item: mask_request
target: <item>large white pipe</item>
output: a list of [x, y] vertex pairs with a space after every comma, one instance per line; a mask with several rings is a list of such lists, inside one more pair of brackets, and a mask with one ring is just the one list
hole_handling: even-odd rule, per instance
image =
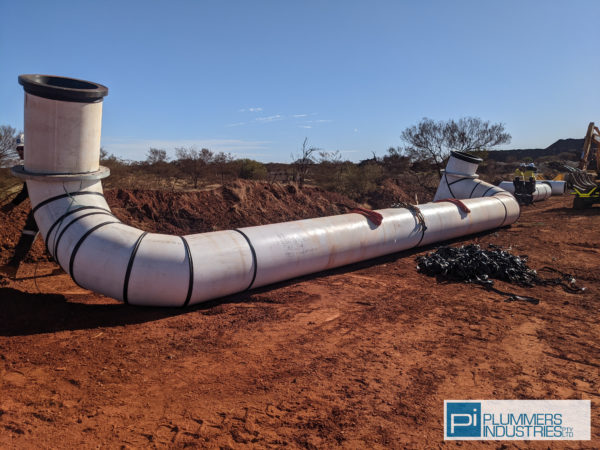
[[[534, 202], [545, 200], [553, 195], [562, 195], [565, 190], [566, 184], [557, 184], [553, 186], [547, 182], [537, 181], [536, 184], [535, 190], [532, 195]], [[515, 190], [514, 183], [511, 181], [501, 181], [498, 186], [503, 189], [512, 194], [514, 194]], [[552, 191], [556, 191], [556, 194]]]
[[[62, 135], [60, 128], [34, 127], [39, 113], [30, 111], [28, 99], [25, 110], [25, 129], [36, 137], [28, 136], [26, 152], [39, 156], [26, 158], [24, 167], [12, 169], [14, 173], [26, 179], [36, 220], [49, 250], [57, 261], [82, 287], [137, 305], [174, 306], [193, 304], [295, 277], [345, 265], [399, 251], [511, 224], [519, 218], [519, 206], [514, 197], [501, 189], [477, 179], [475, 172], [480, 159], [455, 151], [449, 161], [445, 180], [464, 179], [454, 184], [442, 182], [435, 199], [443, 202], [419, 205], [422, 223], [417, 210], [393, 208], [378, 211], [383, 217], [382, 225], [376, 226], [363, 216], [355, 213], [179, 237], [145, 232], [121, 223], [113, 216], [102, 194], [101, 179], [107, 171], [89, 162], [89, 158], [72, 151], [63, 159], [59, 149], [55, 155], [61, 164], [43, 156], [45, 137]], [[18, 78], [28, 96], [36, 95], [57, 102], [59, 110], [63, 102], [98, 103], [107, 92], [105, 87], [92, 83], [89, 89], [69, 88], [69, 80], [62, 78], [54, 82], [69, 92], [56, 91], [46, 77], [22, 76]], [[89, 140], [99, 143], [100, 113], [96, 125], [86, 124], [88, 130], [99, 130]], [[471, 212], [466, 212], [456, 204], [442, 200], [453, 197], [466, 199], [462, 203]], [[72, 125], [84, 126], [84, 120], [75, 120]], [[445, 186], [451, 188], [453, 195], [446, 195]], [[99, 147], [88, 150], [96, 156]], [[39, 147], [31, 150], [30, 141]], [[92, 144], [85, 142], [82, 150]]]
[[551, 190], [551, 195], [563, 195], [565, 194], [567, 189], [567, 185], [566, 181], [558, 180], [540, 180], [542, 181], [538, 181], [538, 183], [542, 183], [547, 185], [550, 186]]

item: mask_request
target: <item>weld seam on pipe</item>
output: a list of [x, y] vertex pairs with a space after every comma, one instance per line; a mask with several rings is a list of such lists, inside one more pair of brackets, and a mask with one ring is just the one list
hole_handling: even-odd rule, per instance
[[64, 227], [58, 237], [55, 241], [54, 246], [54, 251], [52, 255], [55, 260], [60, 264], [57, 255], [59, 245], [62, 238], [65, 233], [69, 227], [82, 218], [94, 215], [99, 215], [99, 214], [114, 216], [111, 212], [101, 211], [96, 211], [94, 212], [88, 213], [75, 218]]
[[73, 269], [74, 261], [79, 249], [85, 240], [95, 231], [100, 228], [110, 224], [121, 223], [117, 221], [106, 221], [108, 222], [103, 222], [93, 227], [86, 232], [79, 240], [75, 246], [71, 254], [69, 265], [69, 274], [75, 283], [79, 285], [76, 280], [74, 276]]
[[105, 211], [112, 215], [112, 213], [108, 209], [96, 206], [85, 206], [78, 208], [74, 209], [67, 212], [58, 218], [50, 227], [44, 239], [48, 253], [52, 254], [49, 249], [48, 242], [51, 234], [56, 226], [62, 223], [62, 221], [68, 217], [68, 216], [73, 214], [82, 210], [96, 209]]
[[255, 249], [247, 235], [240, 230], [239, 229], [235, 229], [232, 231], [235, 231], [241, 234], [249, 245], [253, 261], [253, 275], [251, 281], [249, 285], [245, 290], [246, 291], [251, 289], [255, 281], [257, 274], [257, 255]]
[[137, 239], [134, 245], [131, 253], [126, 270], [123, 287], [123, 300], [125, 304], [129, 304], [128, 297], [128, 290], [129, 282], [136, 254], [143, 239], [148, 233], [144, 231]]
[[103, 197], [103, 193], [95, 191], [79, 191], [77, 192], [70, 192], [55, 196], [47, 199], [41, 202], [32, 209], [32, 213], [34, 214], [42, 207], [57, 200], [63, 199], [64, 198], [82, 195], [98, 195]]
[[187, 293], [186, 298], [182, 306], [183, 307], [187, 306], [189, 303], [192, 295], [194, 282], [194, 269], [193, 260], [190, 248], [188, 243], [184, 236], [179, 237], [182, 239], [184, 245], [189, 267], [189, 280]]

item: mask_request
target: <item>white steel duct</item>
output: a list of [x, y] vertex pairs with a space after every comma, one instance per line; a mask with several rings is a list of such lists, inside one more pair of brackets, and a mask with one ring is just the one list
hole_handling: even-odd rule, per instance
[[[560, 195], [564, 194], [566, 187], [566, 182], [553, 182], [556, 184], [551, 185], [549, 181], [536, 181], [536, 185], [534, 193], [532, 194], [534, 202], [545, 200], [553, 195]], [[515, 190], [513, 181], [502, 181], [498, 186], [503, 189], [513, 194]]]
[[[362, 215], [354, 213], [327, 217], [182, 236], [147, 233], [122, 223], [112, 215], [103, 195], [100, 179], [108, 175], [108, 171], [98, 165], [102, 100], [108, 91], [103, 85], [53, 76], [23, 75], [18, 78], [25, 90], [25, 130], [27, 141], [25, 165], [13, 168], [13, 173], [26, 180], [36, 220], [50, 253], [80, 286], [132, 304], [155, 306], [182, 306], [201, 302], [272, 283], [412, 248], [512, 224], [519, 218], [519, 206], [514, 197], [502, 189], [479, 180], [475, 172], [480, 159], [458, 152], [453, 152], [434, 202], [406, 208], [391, 208], [378, 211], [384, 219], [378, 227]], [[454, 203], [445, 199], [465, 199]]]

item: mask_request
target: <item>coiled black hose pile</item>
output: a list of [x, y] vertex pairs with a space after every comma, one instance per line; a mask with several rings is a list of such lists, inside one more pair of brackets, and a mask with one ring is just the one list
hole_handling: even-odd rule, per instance
[[561, 276], [553, 278], [542, 278], [537, 271], [527, 265], [528, 256], [517, 256], [493, 244], [489, 244], [488, 249], [482, 249], [478, 244], [470, 244], [459, 247], [442, 246], [424, 256], [416, 257], [418, 271], [430, 276], [435, 276], [442, 280], [472, 283], [476, 283], [501, 293], [492, 287], [495, 279], [526, 287], [531, 287], [537, 285], [560, 285], [569, 292], [582, 292], [585, 288], [578, 287], [573, 276], [549, 267], [545, 267], [540, 270], [556, 273]]

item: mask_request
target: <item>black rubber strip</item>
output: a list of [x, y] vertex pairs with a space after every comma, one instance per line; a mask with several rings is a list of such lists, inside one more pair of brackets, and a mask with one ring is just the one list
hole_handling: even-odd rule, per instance
[[256, 252], [250, 240], [242, 231], [238, 229], [234, 229], [233, 231], [235, 231], [239, 233], [244, 237], [248, 244], [250, 248], [253, 260], [253, 267], [254, 265], [253, 275], [252, 279], [249, 285], [245, 290], [247, 290], [251, 289], [255, 281], [257, 274], [257, 257]]
[[120, 222], [111, 221], [107, 221], [99, 224], [93, 227], [86, 232], [79, 240], [75, 246], [71, 254], [69, 265], [69, 273], [74, 282], [78, 284], [74, 276], [73, 271], [73, 267], [75, 258], [81, 246], [88, 236], [98, 229], [104, 226], [111, 224], [120, 223]]
[[77, 191], [79, 192], [66, 193], [53, 197], [47, 199], [41, 202], [32, 209], [32, 213], [35, 213], [40, 208], [50, 203], [63, 198], [76, 196], [83, 195], [98, 195], [103, 197], [103, 193], [94, 191]]
[[477, 181], [469, 196], [469, 198], [472, 198], [472, 196], [477, 187], [481, 184], [481, 181]]
[[502, 200], [498, 197], [496, 196], [492, 196], [492, 198], [494, 198], [500, 201], [503, 206], [505, 211], [505, 215], [503, 220], [500, 226], [498, 227], [502, 227], [504, 224], [507, 218], [508, 212], [506, 206]]
[[[464, 177], [454, 181], [450, 183], [448, 183], [447, 178], [446, 176], [446, 181], [448, 185], [452, 185], [465, 180], [470, 180], [474, 179], [470, 177]], [[447, 175], [445, 174], [444, 174], [445, 176]]]
[[497, 186], [493, 186], [493, 185], [489, 187], [481, 196], [481, 197], [485, 197], [488, 192], [492, 189], [496, 187]]
[[70, 215], [83, 210], [93, 209], [106, 211], [110, 213], [108, 209], [95, 206], [84, 206], [79, 208], [74, 209], [67, 212], [60, 217], [52, 224], [47, 233], [44, 239], [48, 253], [50, 253], [48, 244], [48, 240], [55, 227], [61, 223], [66, 218]]
[[18, 76], [18, 81], [24, 88], [27, 93], [41, 97], [56, 100], [74, 102], [92, 103], [102, 101], [103, 97], [108, 94], [108, 88], [100, 84], [84, 80], [57, 76], [37, 74], [26, 74]]
[[149, 233], [143, 232], [138, 238], [135, 243], [132, 250], [126, 271], [125, 276], [123, 290], [123, 299], [124, 303], [128, 304], [128, 288], [131, 272], [133, 266], [134, 260], [142, 240]]
[[59, 244], [63, 236], [68, 228], [73, 224], [79, 220], [83, 218], [88, 216], [101, 214], [105, 215], [109, 215], [113, 217], [112, 213], [105, 211], [96, 211], [90, 213], [84, 214], [75, 218], [64, 227], [58, 237], [54, 242], [54, 246], [52, 255], [55, 260], [60, 264], [58, 260], [57, 255]]
[[480, 158], [460, 151], [451, 151], [451, 156], [452, 156], [458, 159], [466, 162], [478, 164], [484, 161]]
[[188, 289], [185, 301], [182, 306], [183, 307], [187, 306], [189, 303], [192, 295], [193, 289], [194, 275], [193, 260], [189, 245], [185, 237], [181, 236], [184, 245], [189, 266], [189, 278]]
[[[444, 172], [444, 178], [445, 180], [449, 191], [452, 196], [452, 198], [456, 198], [456, 197], [453, 192], [450, 186], [451, 186], [451, 183], [448, 182], [447, 176]], [[458, 180], [456, 181], [461, 181], [462, 179]]]

